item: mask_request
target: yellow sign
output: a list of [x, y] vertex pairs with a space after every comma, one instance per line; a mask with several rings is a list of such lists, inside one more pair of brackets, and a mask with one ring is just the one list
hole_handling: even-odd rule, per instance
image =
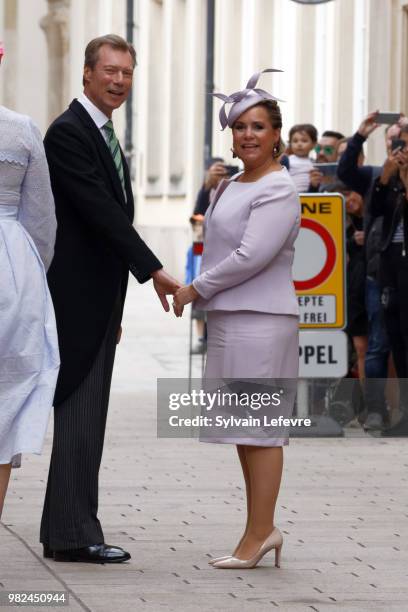
[[295, 257], [293, 269], [293, 273], [300, 311], [300, 327], [304, 329], [342, 329], [346, 326], [345, 283], [346, 256], [345, 249], [345, 205], [343, 196], [339, 194], [325, 193], [300, 195], [302, 214], [301, 228], [295, 244]]

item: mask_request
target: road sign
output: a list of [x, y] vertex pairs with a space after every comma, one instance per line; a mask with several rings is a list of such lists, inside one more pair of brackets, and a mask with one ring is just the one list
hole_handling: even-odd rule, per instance
[[348, 369], [348, 343], [346, 333], [338, 330], [322, 331], [311, 331], [301, 330], [299, 336], [299, 378], [334, 378], [346, 376]]
[[295, 256], [293, 268], [293, 273], [300, 311], [300, 328], [305, 329], [342, 329], [346, 326], [345, 289], [345, 270], [346, 266], [345, 243], [345, 208], [343, 195], [338, 194], [326, 193], [300, 195], [302, 213], [301, 228], [295, 244]]

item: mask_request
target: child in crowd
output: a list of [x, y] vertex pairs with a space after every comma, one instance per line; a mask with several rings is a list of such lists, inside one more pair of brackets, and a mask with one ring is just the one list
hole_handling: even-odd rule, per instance
[[313, 168], [313, 162], [309, 156], [311, 152], [316, 146], [318, 135], [317, 130], [312, 124], [297, 124], [290, 129], [289, 134], [289, 155], [284, 157], [280, 162], [286, 166], [294, 182], [298, 192], [308, 192], [310, 177], [310, 172]]

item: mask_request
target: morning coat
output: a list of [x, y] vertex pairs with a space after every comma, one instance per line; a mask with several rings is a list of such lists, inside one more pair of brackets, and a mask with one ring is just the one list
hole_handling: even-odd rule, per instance
[[74, 100], [66, 111], [51, 124], [45, 137], [44, 144], [50, 171], [58, 224], [54, 258], [48, 273], [48, 280], [56, 315], [61, 361], [61, 367], [54, 402], [56, 407], [70, 396], [88, 374], [105, 334], [115, 301], [120, 298], [123, 309], [129, 269], [141, 284], [150, 279], [151, 272], [162, 268], [161, 263], [140, 237], [133, 226], [134, 204], [128, 168], [122, 152], [126, 195], [125, 199], [118, 173], [109, 149], [100, 131], [86, 110], [78, 101]]

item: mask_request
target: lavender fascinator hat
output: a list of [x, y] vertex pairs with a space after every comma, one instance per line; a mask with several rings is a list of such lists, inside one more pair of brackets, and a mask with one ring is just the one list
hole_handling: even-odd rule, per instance
[[[256, 87], [258, 81], [261, 74], [268, 72], [282, 72], [282, 70], [270, 68], [258, 72], [252, 75], [247, 84], [245, 89], [235, 92], [228, 96], [221, 93], [212, 93], [211, 95], [220, 99], [224, 102], [219, 113], [219, 118], [222, 130], [228, 126], [231, 128], [238, 117], [244, 112], [250, 108], [266, 100], [284, 101], [264, 90]], [[225, 108], [226, 104], [232, 104], [227, 116]]]

